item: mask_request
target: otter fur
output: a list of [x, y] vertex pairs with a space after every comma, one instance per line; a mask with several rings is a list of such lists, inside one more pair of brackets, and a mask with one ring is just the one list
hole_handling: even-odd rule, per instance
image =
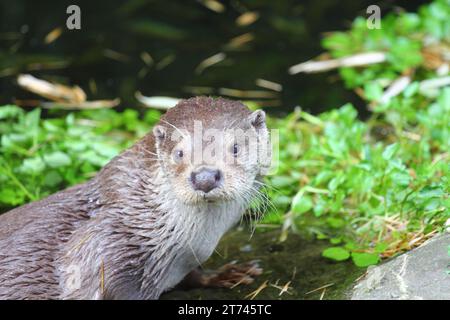
[[[232, 143], [234, 137], [225, 135], [222, 144], [226, 153], [233, 155], [234, 162], [226, 163], [217, 157], [209, 162], [194, 163], [187, 155], [192, 153], [194, 122], [200, 122], [203, 128], [217, 128], [221, 130], [236, 128], [250, 130], [260, 144], [268, 138], [264, 112], [260, 110], [252, 112], [241, 103], [220, 98], [198, 97], [180, 101], [174, 108], [168, 110], [151, 132], [112, 160], [93, 179], [52, 195], [42, 200], [25, 205], [0, 215], [0, 299], [158, 299], [161, 294], [177, 285], [190, 272], [205, 261], [211, 255], [223, 234], [239, 221], [258, 189], [264, 163], [257, 160], [240, 159], [243, 147]], [[178, 133], [178, 139], [172, 138]]]

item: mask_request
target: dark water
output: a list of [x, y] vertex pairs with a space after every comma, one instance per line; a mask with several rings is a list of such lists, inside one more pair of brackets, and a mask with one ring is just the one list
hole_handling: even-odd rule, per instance
[[[107, 1], [62, 1], [0, 0], [0, 104], [9, 103], [15, 98], [28, 99], [37, 97], [17, 88], [14, 82], [17, 73], [31, 73], [36, 76], [65, 83], [78, 84], [87, 92], [89, 99], [111, 99], [117, 97], [122, 99], [122, 107], [134, 107], [138, 105], [134, 97], [135, 90], [139, 90], [145, 95], [163, 95], [177, 97], [188, 97], [202, 92], [213, 95], [221, 95], [220, 87], [244, 90], [263, 90], [255, 84], [256, 79], [261, 78], [279, 83], [283, 86], [282, 92], [273, 92], [274, 98], [260, 99], [263, 106], [278, 105], [270, 110], [288, 111], [298, 104], [314, 113], [339, 106], [349, 101], [354, 102], [362, 111], [365, 107], [355, 94], [345, 90], [336, 73], [312, 75], [288, 75], [288, 67], [315, 57], [322, 52], [320, 41], [324, 32], [348, 29], [351, 21], [358, 15], [364, 15], [368, 4], [378, 4], [384, 14], [402, 7], [408, 10], [415, 10], [423, 1], [385, 1], [362, 0], [346, 1], [332, 0], [284, 1], [262, 0], [240, 1], [221, 1], [224, 11], [219, 13], [207, 8], [201, 1], [157, 1], [153, 0]], [[65, 28], [67, 16], [66, 9], [69, 4], [78, 4], [81, 9], [81, 31], [70, 31]], [[203, 60], [220, 52], [226, 53], [226, 59], [200, 73], [195, 70]], [[258, 12], [259, 19], [247, 26], [238, 26], [235, 21], [239, 15], [248, 11]], [[49, 45], [44, 42], [46, 35], [57, 27], [62, 27], [63, 34]], [[242, 35], [252, 38], [247, 42], [238, 46], [234, 45], [232, 39]], [[141, 57], [143, 53], [149, 63], [148, 54], [152, 57], [154, 63], [148, 67]], [[196, 90], [191, 87], [209, 87], [206, 91]]]
[[[243, 299], [267, 281], [269, 286], [258, 294], [255, 299], [321, 299], [346, 299], [349, 290], [353, 285], [355, 280], [364, 273], [364, 269], [356, 267], [350, 262], [335, 263], [322, 257], [320, 252], [329, 245], [324, 241], [314, 241], [306, 240], [297, 234], [291, 234], [285, 242], [278, 243], [279, 231], [257, 232], [250, 238], [249, 230], [237, 230], [226, 235], [209, 261], [204, 265], [205, 269], [216, 269], [233, 260], [245, 262], [257, 259], [264, 270], [263, 274], [256, 278], [254, 284], [238, 286], [232, 289], [198, 289], [186, 291], [178, 290], [165, 294], [162, 299]], [[280, 297], [280, 290], [270, 285], [276, 283], [282, 287], [290, 281], [289, 293], [283, 293]], [[314, 290], [328, 285], [327, 289]]]

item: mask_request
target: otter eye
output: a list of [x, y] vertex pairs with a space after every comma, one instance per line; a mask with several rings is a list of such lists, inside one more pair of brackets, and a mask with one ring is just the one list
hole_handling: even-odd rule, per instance
[[175, 162], [177, 162], [181, 161], [184, 155], [184, 152], [181, 150], [176, 150], [174, 153], [174, 157], [173, 155]]
[[240, 150], [240, 146], [236, 143], [232, 146], [232, 150], [231, 150], [234, 156], [237, 156]]

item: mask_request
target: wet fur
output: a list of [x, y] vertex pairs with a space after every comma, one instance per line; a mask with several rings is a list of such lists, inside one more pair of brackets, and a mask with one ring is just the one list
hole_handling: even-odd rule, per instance
[[[165, 165], [166, 161], [161, 148], [171, 149], [171, 141], [158, 149], [154, 135], [150, 133], [133, 146], [115, 158], [90, 181], [52, 195], [45, 199], [15, 209], [0, 216], [0, 299], [156, 299], [165, 291], [179, 283], [187, 273], [205, 261], [212, 253], [223, 234], [238, 222], [249, 203], [251, 193], [257, 188], [257, 184], [242, 178], [241, 184], [235, 186], [234, 196], [224, 201], [210, 203], [203, 201], [188, 203], [182, 201], [169, 180], [172, 173]], [[191, 119], [200, 119], [207, 125], [231, 125], [230, 119], [245, 119], [252, 113], [240, 103], [222, 99], [194, 98], [182, 102], [175, 108], [169, 110], [159, 123], [167, 130], [176, 129], [170, 125], [188, 128]], [[257, 179], [257, 173], [252, 171], [253, 180]], [[240, 192], [246, 196], [237, 196]]]

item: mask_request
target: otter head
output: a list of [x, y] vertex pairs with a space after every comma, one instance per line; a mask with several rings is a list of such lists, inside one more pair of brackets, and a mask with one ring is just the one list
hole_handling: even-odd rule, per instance
[[242, 103], [219, 98], [217, 99], [200, 97], [181, 101], [173, 108], [168, 111], [154, 128], [155, 144], [160, 166], [171, 187], [178, 199], [187, 204], [197, 204], [203, 202], [239, 201], [247, 202], [257, 190], [257, 180], [264, 174], [270, 160], [269, 137], [265, 122], [265, 113], [261, 110], [252, 112]]

